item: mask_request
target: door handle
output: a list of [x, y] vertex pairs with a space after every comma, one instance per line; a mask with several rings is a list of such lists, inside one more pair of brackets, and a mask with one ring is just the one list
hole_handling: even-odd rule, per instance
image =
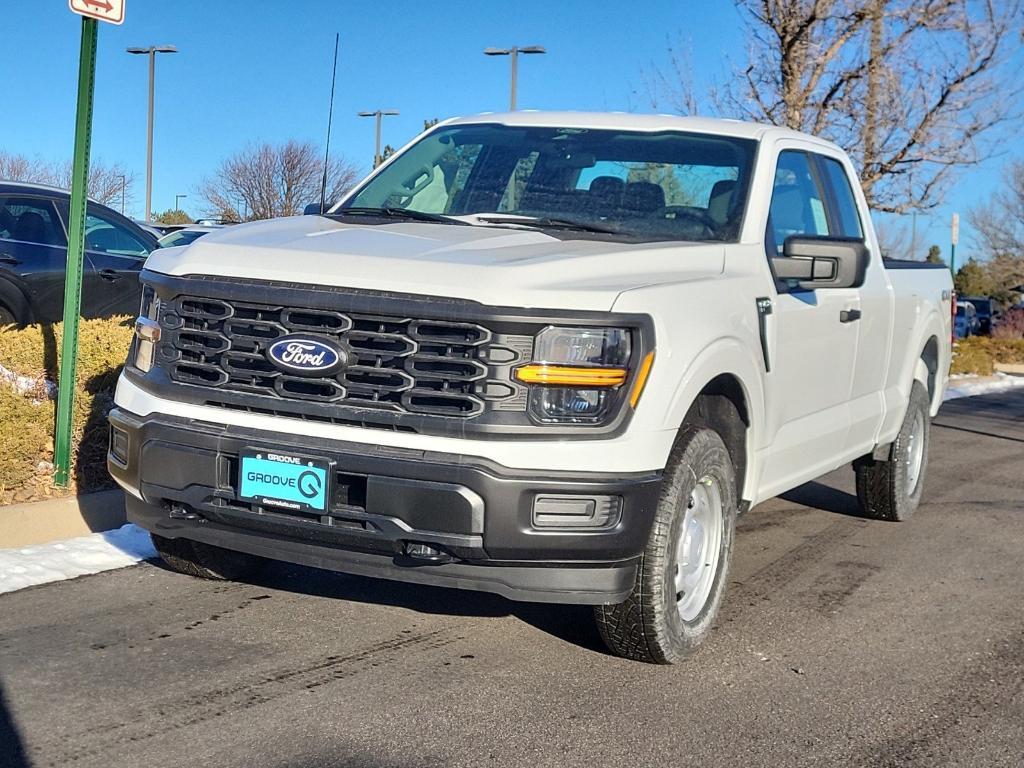
[[121, 279], [123, 277], [118, 272], [112, 269], [107, 268], [99, 271], [99, 274], [102, 279], [112, 282], [116, 281]]
[[858, 309], [850, 309], [840, 311], [840, 323], [847, 323], [857, 321], [862, 318], [862, 312]]
[[21, 264], [21, 261], [7, 254], [0, 254], [0, 263], [6, 264], [14, 266]]

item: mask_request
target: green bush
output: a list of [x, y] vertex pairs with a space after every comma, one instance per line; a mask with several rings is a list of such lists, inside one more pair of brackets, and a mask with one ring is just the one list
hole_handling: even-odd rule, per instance
[[[62, 494], [52, 483], [53, 439], [56, 403], [47, 397], [44, 380], [57, 381], [63, 328], [57, 324], [16, 329], [0, 328], [0, 365], [18, 375], [38, 381], [40, 385], [28, 393], [19, 394], [7, 382], [0, 382], [0, 504]], [[113, 403], [113, 393], [132, 335], [132, 318], [120, 317], [115, 319], [83, 321], [80, 326], [73, 424], [73, 459], [71, 492], [85, 492], [109, 486], [111, 482], [105, 470], [106, 439], [106, 415]]]
[[1004, 339], [988, 337], [969, 337], [957, 341], [954, 347], [951, 374], [962, 374], [990, 375], [994, 373], [994, 365], [998, 363], [1015, 364], [1024, 363], [1024, 339]]

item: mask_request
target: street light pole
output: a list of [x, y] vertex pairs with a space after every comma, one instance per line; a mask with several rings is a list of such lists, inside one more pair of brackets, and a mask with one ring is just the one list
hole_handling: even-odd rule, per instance
[[171, 44], [161, 46], [150, 46], [145, 48], [137, 47], [130, 47], [125, 50], [131, 54], [147, 54], [149, 58], [148, 122], [147, 129], [147, 157], [145, 215], [145, 221], [150, 222], [152, 213], [152, 159], [153, 137], [154, 105], [155, 57], [157, 53], [177, 53], [177, 48]]
[[121, 211], [122, 217], [125, 213], [126, 182], [126, 175], [119, 175], [121, 183]]
[[175, 197], [175, 203], [174, 210], [176, 211], [180, 210], [178, 201], [182, 198], [187, 198], [188, 194], [176, 194]]
[[390, 116], [399, 115], [398, 110], [377, 110], [373, 111], [366, 111], [358, 112], [357, 115], [361, 117], [375, 117], [375, 150], [373, 167], [375, 168], [379, 166], [383, 160], [381, 156], [381, 140], [382, 116]]
[[546, 53], [546, 49], [541, 46], [526, 46], [522, 47], [514, 47], [506, 49], [492, 48], [488, 48], [484, 50], [484, 54], [490, 56], [502, 56], [506, 55], [510, 56], [511, 73], [510, 78], [510, 111], [516, 111], [517, 105], [518, 57], [521, 54], [542, 54]]

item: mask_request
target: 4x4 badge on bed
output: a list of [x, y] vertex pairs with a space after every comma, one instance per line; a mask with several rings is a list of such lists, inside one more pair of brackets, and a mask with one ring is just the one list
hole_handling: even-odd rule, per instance
[[301, 376], [328, 376], [336, 373], [347, 365], [347, 355], [343, 349], [331, 340], [299, 334], [291, 334], [275, 340], [267, 350], [267, 357], [274, 366], [285, 372]]

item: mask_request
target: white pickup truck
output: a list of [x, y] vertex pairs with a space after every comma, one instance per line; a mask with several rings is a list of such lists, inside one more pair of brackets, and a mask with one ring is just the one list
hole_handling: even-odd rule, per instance
[[269, 558], [393, 580], [494, 592], [516, 600], [591, 604], [609, 649], [626, 657], [669, 664], [686, 658], [710, 631], [727, 585], [737, 513], [852, 461], [865, 516], [904, 521], [919, 504], [927, 460], [929, 423], [942, 401], [951, 353], [951, 282], [946, 269], [883, 259], [853, 167], [843, 151], [826, 141], [784, 129], [724, 120], [614, 114], [516, 112], [450, 120], [429, 130], [385, 163], [327, 213], [236, 226], [149, 257], [136, 334], [110, 416], [109, 470], [127, 492], [129, 519], [145, 527], [170, 567], [199, 576], [234, 578]]

